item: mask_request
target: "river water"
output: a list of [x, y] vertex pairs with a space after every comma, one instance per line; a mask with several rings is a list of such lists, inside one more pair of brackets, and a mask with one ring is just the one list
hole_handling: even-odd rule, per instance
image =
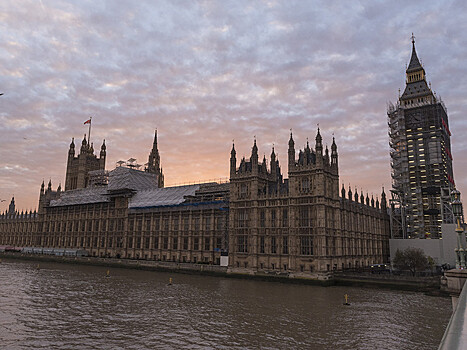
[[[421, 293], [350, 287], [324, 287], [145, 271], [110, 269], [110, 278], [106, 278], [106, 268], [52, 263], [41, 263], [38, 270], [36, 262], [4, 261], [0, 264], [0, 349], [7, 349], [388, 349], [437, 349], [452, 311], [450, 299], [426, 296]], [[343, 306], [343, 294], [350, 295], [350, 306]], [[169, 278], [173, 279], [172, 285], [168, 285]]]

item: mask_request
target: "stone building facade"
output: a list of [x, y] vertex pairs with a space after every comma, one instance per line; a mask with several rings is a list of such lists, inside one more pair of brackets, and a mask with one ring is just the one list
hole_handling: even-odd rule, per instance
[[[82, 186], [63, 191], [60, 187], [53, 191], [50, 181], [46, 189], [42, 183], [37, 213], [17, 213], [13, 202], [12, 209], [0, 216], [0, 245], [6, 246], [84, 249], [92, 256], [179, 262], [219, 264], [221, 255], [228, 255], [230, 270], [257, 274], [263, 272], [308, 274], [318, 272], [361, 267], [386, 261], [388, 254], [387, 243], [389, 230], [384, 191], [380, 201], [352, 195], [352, 191], [339, 190], [338, 157], [336, 144], [333, 140], [330, 155], [327, 149], [323, 152], [321, 135], [317, 132], [315, 151], [308, 146], [299, 152], [297, 160], [292, 135], [289, 142], [289, 178], [284, 180], [274, 149], [271, 154], [270, 167], [266, 167], [266, 159], [258, 163], [258, 150], [255, 142], [250, 160], [243, 159], [237, 169], [235, 148], [231, 153], [230, 182], [169, 187], [165, 187], [157, 144], [157, 132], [145, 171], [122, 165], [109, 172], [99, 168], [99, 181], [92, 181], [93, 168]], [[67, 179], [76, 177], [80, 170], [67, 166]], [[87, 147], [84, 139], [81, 154], [94, 155]], [[105, 146], [104, 142], [99, 160], [105, 160]], [[75, 159], [70, 145], [69, 159]]]
[[229, 264], [234, 271], [251, 271], [283, 273], [311, 273], [362, 267], [387, 261], [389, 251], [388, 247], [389, 229], [385, 195], [383, 190], [381, 205], [378, 200], [366, 198], [355, 193], [354, 199], [350, 188], [347, 195], [344, 188], [339, 195], [338, 153], [334, 138], [331, 148], [331, 154], [327, 148], [323, 151], [322, 138], [318, 129], [314, 151], [307, 142], [305, 149], [299, 151], [297, 160], [294, 139], [290, 134], [288, 154], [288, 179], [283, 179], [278, 161], [273, 148], [269, 168], [264, 157], [262, 162], [258, 162], [258, 150], [255, 140], [249, 161], [242, 159], [238, 168], [236, 166], [236, 150], [232, 148], [230, 166], [230, 204], [229, 229], [230, 237]]
[[86, 139], [86, 134], [84, 136], [79, 154], [75, 157], [75, 150], [74, 137], [72, 140], [68, 153], [65, 184], [65, 191], [84, 188], [89, 185], [90, 177], [89, 173], [93, 171], [105, 170], [106, 149], [105, 140], [103, 140], [99, 159], [94, 153], [93, 144], [88, 142]]

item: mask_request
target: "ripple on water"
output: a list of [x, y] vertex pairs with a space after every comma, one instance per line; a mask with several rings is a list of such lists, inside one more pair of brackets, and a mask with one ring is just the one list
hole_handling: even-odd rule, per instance
[[[105, 278], [107, 268], [43, 263], [38, 271], [37, 263], [15, 262], [0, 263], [0, 342], [8, 349], [226, 349], [436, 349], [451, 314], [450, 300], [430, 297], [421, 294], [386, 290], [332, 287], [328, 288], [208, 277], [113, 269], [110, 278]], [[343, 294], [350, 294], [351, 306], [342, 306]], [[173, 285], [167, 286], [168, 277], [173, 277]]]

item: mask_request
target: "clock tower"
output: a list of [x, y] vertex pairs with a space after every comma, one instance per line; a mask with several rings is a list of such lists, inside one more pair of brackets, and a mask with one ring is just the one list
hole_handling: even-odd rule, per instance
[[390, 149], [392, 177], [392, 205], [391, 209], [393, 221], [392, 234], [393, 238], [441, 238], [441, 223], [452, 223], [452, 215], [449, 203], [449, 194], [454, 185], [450, 139], [451, 133], [449, 127], [447, 112], [444, 104], [431, 89], [431, 85], [427, 83], [425, 70], [419, 60], [415, 47], [415, 38], [412, 34], [412, 54], [406, 70], [406, 86], [396, 105], [390, 104], [388, 110], [388, 120], [390, 140]]

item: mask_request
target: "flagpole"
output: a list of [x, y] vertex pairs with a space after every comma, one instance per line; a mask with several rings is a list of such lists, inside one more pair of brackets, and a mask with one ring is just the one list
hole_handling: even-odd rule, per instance
[[88, 144], [90, 148], [91, 143], [90, 143], [91, 127], [92, 121], [92, 117], [90, 117], [89, 127], [88, 140]]

